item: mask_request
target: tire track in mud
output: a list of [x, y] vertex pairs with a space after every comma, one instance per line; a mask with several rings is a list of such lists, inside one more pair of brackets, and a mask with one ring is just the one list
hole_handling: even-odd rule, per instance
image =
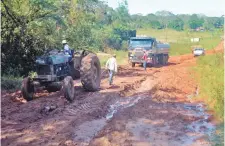
[[[67, 106], [65, 110], [65, 114], [71, 115], [76, 115], [82, 113], [89, 114], [94, 111], [96, 110], [98, 111], [102, 110], [101, 107], [103, 106], [108, 107], [103, 109], [108, 109], [111, 104], [115, 103], [118, 99], [122, 97], [126, 97], [135, 93], [136, 91], [137, 93], [138, 88], [140, 88], [142, 83], [145, 81], [146, 81], [147, 77], [145, 75], [144, 77], [138, 80], [133, 83], [124, 85], [119, 93], [107, 93], [109, 94], [102, 95], [99, 93], [93, 93], [95, 92], [86, 95], [83, 99], [76, 101], [73, 103]], [[100, 97], [102, 98], [99, 98]]]

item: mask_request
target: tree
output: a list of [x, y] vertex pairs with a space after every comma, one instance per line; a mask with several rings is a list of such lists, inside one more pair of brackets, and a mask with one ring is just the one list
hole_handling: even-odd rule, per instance
[[174, 30], [180, 31], [184, 29], [184, 23], [181, 19], [177, 18], [176, 19], [171, 21], [170, 23], [169, 21], [168, 28], [169, 28], [176, 29]]
[[219, 19], [218, 17], [214, 23], [215, 28], [222, 28], [224, 25], [224, 17], [219, 17]]
[[150, 21], [150, 24], [152, 28], [157, 29], [161, 28], [161, 25], [159, 21]]
[[[29, 0], [25, 0], [21, 1], [19, 0], [9, 1], [1, 0], [2, 14], [2, 23], [1, 21], [2, 29], [1, 37], [2, 39], [1, 45], [2, 51], [1, 50], [2, 64], [2, 74], [21, 75], [25, 74], [34, 67], [33, 63], [35, 56], [41, 53], [45, 47], [44, 41], [48, 37], [43, 38], [39, 35], [41, 31], [37, 28], [44, 26], [45, 25], [44, 20], [48, 20], [49, 16], [54, 15], [57, 10], [52, 0], [45, 1]], [[52, 24], [50, 20], [47, 25], [53, 25], [54, 27], [54, 23]], [[44, 27], [43, 30], [48, 31], [48, 27]], [[47, 33], [46, 31], [42, 33]]]
[[203, 18], [199, 18], [196, 14], [195, 14], [191, 15], [191, 16], [188, 22], [189, 26], [191, 29], [195, 29], [199, 27], [203, 26], [204, 20]]

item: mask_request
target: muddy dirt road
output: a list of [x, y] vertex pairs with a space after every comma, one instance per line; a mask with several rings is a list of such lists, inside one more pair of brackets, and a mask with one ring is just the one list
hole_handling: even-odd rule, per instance
[[21, 96], [19, 92], [13, 93], [2, 92], [1, 102], [2, 106], [1, 124], [2, 128], [1, 135], [2, 146], [32, 146], [36, 145], [45, 146], [72, 146], [76, 145], [80, 146], [84, 145], [105, 146], [179, 146], [183, 145], [192, 146], [210, 145], [210, 138], [215, 128], [211, 121], [212, 116], [206, 112], [204, 104], [192, 101], [192, 98], [198, 93], [198, 89], [194, 79], [191, 76], [189, 67], [194, 66], [196, 60], [190, 55], [175, 57], [170, 57], [168, 66], [149, 68], [145, 72], [142, 67], [138, 67], [132, 68], [128, 66], [121, 66], [117, 75], [114, 80], [114, 85], [109, 87], [107, 83], [107, 78], [103, 78], [100, 92], [86, 92], [82, 89], [79, 81], [76, 81], [76, 99], [73, 103], [69, 103], [65, 100], [60, 92], [54, 93], [39, 92], [35, 100], [27, 102], [18, 97]]

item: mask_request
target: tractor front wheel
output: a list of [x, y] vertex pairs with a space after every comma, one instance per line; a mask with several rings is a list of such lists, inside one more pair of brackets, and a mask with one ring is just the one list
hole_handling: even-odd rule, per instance
[[34, 85], [32, 79], [29, 77], [27, 77], [23, 79], [22, 83], [22, 87], [21, 91], [24, 98], [25, 99], [28, 101], [32, 100], [33, 99], [34, 91]]
[[63, 87], [64, 97], [70, 102], [72, 102], [74, 100], [75, 94], [74, 86], [73, 79], [71, 76], [68, 76], [64, 78], [63, 83]]

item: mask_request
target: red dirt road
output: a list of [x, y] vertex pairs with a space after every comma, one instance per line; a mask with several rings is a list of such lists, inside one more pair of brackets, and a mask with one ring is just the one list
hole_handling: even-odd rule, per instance
[[[170, 57], [168, 66], [149, 68], [145, 72], [142, 67], [137, 67], [133, 68], [126, 66], [121, 66], [117, 75], [114, 80], [114, 86], [109, 87], [107, 83], [107, 78], [102, 78], [101, 90], [97, 92], [84, 92], [78, 80], [76, 82], [76, 99], [73, 103], [69, 103], [65, 100], [60, 92], [48, 94], [44, 92], [38, 93], [36, 99], [28, 102], [19, 98], [20, 92], [12, 93], [2, 92], [1, 101], [2, 108], [1, 121], [2, 130], [1, 137], [2, 146], [31, 146], [35, 145], [58, 146], [90, 145], [101, 146], [126, 146], [130, 145], [141, 146], [164, 146], [187, 145], [194, 146], [205, 145], [203, 146], [211, 145], [209, 138], [215, 127], [210, 121], [211, 117], [204, 109], [204, 104], [192, 101], [192, 97], [196, 94], [197, 86], [190, 73], [190, 67], [194, 66], [197, 60], [190, 55], [175, 57]], [[222, 50], [221, 48], [216, 50]]]

